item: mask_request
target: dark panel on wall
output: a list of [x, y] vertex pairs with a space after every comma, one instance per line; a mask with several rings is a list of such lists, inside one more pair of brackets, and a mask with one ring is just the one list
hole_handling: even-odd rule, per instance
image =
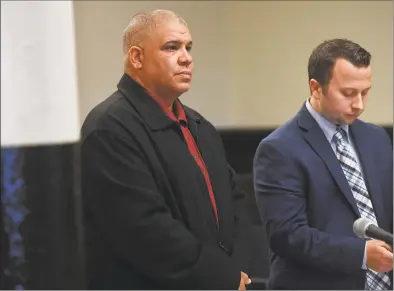
[[76, 143], [63, 145], [1, 148], [1, 159], [2, 188], [1, 197], [1, 287], [5, 289], [84, 289], [82, 235], [79, 199], [79, 157]]
[[[240, 174], [247, 173], [251, 173], [252, 171], [253, 158], [256, 150], [261, 140], [271, 133], [275, 128], [263, 128], [259, 129], [233, 129], [219, 130], [222, 137], [227, 156], [228, 161], [230, 165], [234, 168], [236, 172]], [[381, 126], [386, 130], [390, 137], [393, 143], [393, 126], [391, 125]]]

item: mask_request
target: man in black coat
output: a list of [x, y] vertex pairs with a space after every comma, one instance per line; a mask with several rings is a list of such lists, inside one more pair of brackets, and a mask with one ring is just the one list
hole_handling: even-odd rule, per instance
[[191, 35], [184, 20], [172, 12], [164, 10], [135, 14], [124, 35], [125, 72], [118, 84], [118, 90], [89, 113], [82, 127], [82, 191], [86, 240], [88, 289], [243, 289], [250, 281], [234, 257], [234, 245], [246, 213], [244, 207], [244, 194], [236, 186], [232, 169], [228, 166], [220, 137], [213, 125], [196, 112], [181, 103], [178, 98], [189, 89], [192, 77], [193, 62], [190, 52], [192, 45]]

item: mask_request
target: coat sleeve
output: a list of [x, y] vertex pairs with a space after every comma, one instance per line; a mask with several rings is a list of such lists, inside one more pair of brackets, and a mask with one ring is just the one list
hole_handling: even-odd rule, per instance
[[250, 215], [247, 210], [247, 199], [246, 194], [242, 188], [239, 185], [236, 178], [236, 174], [234, 170], [231, 166], [228, 166], [230, 174], [230, 183], [232, 192], [232, 196], [234, 208], [236, 230], [235, 235], [236, 237], [240, 236], [243, 228], [251, 225], [251, 221]]
[[[253, 195], [253, 193], [246, 193], [240, 186], [234, 170], [229, 165], [230, 177], [230, 182], [232, 193], [234, 212], [234, 245], [232, 255], [234, 259], [238, 262], [241, 270], [252, 277], [259, 277], [256, 268], [252, 267], [256, 264], [253, 262], [261, 258], [260, 254], [263, 246], [260, 243], [259, 237], [255, 234], [256, 230], [253, 226], [250, 210], [247, 200], [252, 198], [245, 196], [248, 195]], [[260, 262], [263, 264], [266, 262]]]
[[107, 130], [97, 130], [89, 135], [84, 141], [81, 148], [82, 168], [82, 188], [84, 199], [84, 206], [97, 230], [101, 233], [103, 238], [120, 260], [129, 264], [134, 268], [166, 288], [173, 289], [238, 289], [240, 280], [240, 272], [230, 258], [221, 249], [205, 244], [198, 239], [180, 222], [173, 218], [167, 205], [157, 186], [146, 162], [142, 151], [135, 142], [118, 136]]
[[375, 142], [381, 146], [380, 148], [376, 148], [377, 154], [380, 158], [377, 162], [381, 172], [378, 172], [378, 175], [381, 180], [380, 181], [383, 192], [385, 202], [384, 204], [386, 211], [386, 216], [389, 221], [389, 229], [386, 230], [392, 233], [393, 229], [393, 167], [393, 151], [392, 142], [387, 132], [384, 129], [380, 128], [379, 129], [381, 133], [381, 140]]
[[[296, 162], [290, 151], [279, 144], [262, 141], [257, 150], [254, 160], [254, 179], [257, 204], [263, 220], [266, 226], [270, 248], [280, 257], [298, 264], [303, 264], [315, 268], [346, 273], [354, 273], [361, 269], [365, 245], [365, 241], [355, 237], [333, 235], [309, 226], [306, 209], [307, 191], [307, 181], [302, 169]], [[335, 208], [332, 213], [335, 215]]]

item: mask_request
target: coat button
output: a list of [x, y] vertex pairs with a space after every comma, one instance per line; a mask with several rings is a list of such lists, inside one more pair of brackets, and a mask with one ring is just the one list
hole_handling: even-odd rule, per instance
[[230, 253], [229, 249], [224, 246], [224, 241], [220, 241], [219, 244], [219, 245], [228, 255]]

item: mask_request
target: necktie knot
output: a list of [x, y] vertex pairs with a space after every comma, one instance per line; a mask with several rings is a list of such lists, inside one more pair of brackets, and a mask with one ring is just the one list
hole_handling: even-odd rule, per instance
[[333, 137], [335, 143], [339, 143], [343, 142], [347, 143], [347, 135], [346, 131], [342, 128], [338, 127]]

